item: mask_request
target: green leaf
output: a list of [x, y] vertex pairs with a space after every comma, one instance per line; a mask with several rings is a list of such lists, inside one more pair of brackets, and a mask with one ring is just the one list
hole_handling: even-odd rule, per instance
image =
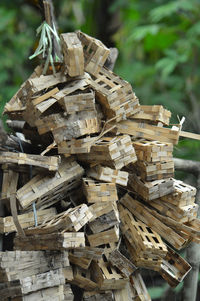
[[148, 25], [138, 26], [134, 29], [132, 34], [129, 36], [128, 41], [139, 41], [145, 38], [148, 34], [155, 35], [157, 34], [161, 27], [160, 25], [156, 24], [150, 24], [152, 25]]
[[167, 57], [160, 59], [156, 64], [155, 66], [157, 70], [161, 71], [162, 76], [165, 77], [166, 77], [173, 72], [177, 64], [177, 61], [172, 58], [168, 57]]

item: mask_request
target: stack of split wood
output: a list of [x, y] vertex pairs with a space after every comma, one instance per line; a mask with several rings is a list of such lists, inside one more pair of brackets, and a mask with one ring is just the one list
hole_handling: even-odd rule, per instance
[[110, 51], [98, 40], [80, 32], [61, 35], [64, 62], [56, 65], [56, 74], [49, 68], [47, 75], [42, 75], [43, 66], [38, 66], [30, 77], [6, 105], [4, 112], [10, 119], [10, 126], [20, 128], [30, 149], [34, 149], [35, 153], [24, 151], [24, 141], [19, 139], [20, 151], [0, 150], [0, 161], [3, 177], [2, 184], [1, 201], [5, 204], [7, 216], [0, 218], [0, 233], [5, 234], [15, 232], [12, 250], [0, 252], [0, 278], [1, 300], [26, 301], [74, 300], [74, 294], [81, 301], [105, 300], [126, 301], [137, 300], [148, 301], [150, 297], [139, 272], [139, 268], [146, 268], [157, 271], [173, 287], [180, 283], [192, 267], [173, 250], [181, 250], [192, 241], [200, 242], [200, 221], [196, 218], [198, 207], [195, 203], [196, 188], [174, 179], [173, 145], [178, 143], [181, 132], [180, 126], [168, 127], [171, 113], [161, 106], [144, 106], [139, 104], [130, 84], [104, 66]]

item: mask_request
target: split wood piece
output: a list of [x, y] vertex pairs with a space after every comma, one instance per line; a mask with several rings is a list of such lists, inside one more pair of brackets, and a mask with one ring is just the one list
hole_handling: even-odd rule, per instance
[[111, 290], [120, 289], [124, 287], [128, 281], [130, 279], [124, 277], [119, 273], [115, 267], [111, 266], [106, 256], [104, 254], [102, 258], [102, 259], [97, 262], [93, 261], [91, 264], [91, 269], [92, 273], [96, 283], [97, 281], [100, 290]]
[[78, 38], [79, 38], [83, 46], [84, 55], [85, 61], [85, 68], [84, 66], [85, 71], [93, 75], [98, 75], [104, 64], [109, 55], [110, 51], [101, 41], [86, 34], [80, 31], [77, 31]]
[[72, 273], [68, 258], [68, 252], [66, 251], [59, 252], [53, 251], [48, 252], [40, 251], [8, 251], [4, 252], [0, 252], [0, 282], [16, 281], [27, 277], [43, 273], [49, 271], [51, 266], [51, 270], [62, 268], [69, 268], [68, 271]]
[[191, 139], [200, 140], [200, 135], [198, 134], [188, 132], [184, 131], [180, 131], [180, 137], [183, 137]]
[[159, 272], [161, 275], [168, 283], [171, 287], [175, 287], [181, 282], [182, 282], [185, 277], [189, 272], [192, 268], [187, 261], [182, 258], [179, 254], [174, 251], [169, 247], [168, 246], [168, 251], [166, 257], [162, 260], [162, 264], [160, 269]]
[[193, 204], [184, 206], [180, 206], [178, 207], [170, 203], [165, 202], [164, 203], [162, 199], [157, 199], [150, 202], [151, 206], [158, 210], [162, 215], [168, 216], [175, 220], [179, 222], [184, 223], [194, 220], [197, 216], [197, 212], [199, 207], [198, 204]]
[[77, 92], [79, 94], [72, 95], [68, 95], [64, 97], [59, 100], [60, 105], [63, 107], [64, 111], [68, 114], [74, 114], [75, 112], [86, 111], [94, 111], [95, 109], [95, 96], [94, 91], [86, 89], [86, 90], [81, 91]]
[[40, 235], [36, 235], [23, 237], [16, 236], [14, 240], [14, 244], [15, 250], [24, 250], [28, 251], [39, 250], [59, 250], [70, 249], [78, 247], [84, 247], [85, 245], [85, 237], [84, 232], [76, 232], [78, 233], [70, 232], [67, 232], [63, 233], [56, 233]]
[[103, 245], [104, 244], [112, 243], [120, 241], [119, 240], [119, 228], [116, 226], [111, 229], [99, 233], [88, 235], [87, 236], [90, 246], [94, 247]]
[[104, 231], [113, 227], [119, 225], [120, 221], [119, 219], [119, 215], [116, 204], [115, 202], [107, 202], [105, 203], [95, 204], [91, 206], [90, 206], [93, 217], [92, 221], [90, 221], [88, 225], [92, 233], [98, 233]]
[[81, 258], [76, 256], [71, 252], [69, 252], [69, 259], [70, 263], [75, 265], [83, 269], [87, 270], [89, 267], [91, 263], [92, 259], [84, 258], [86, 257], [81, 257]]
[[[18, 174], [17, 171], [14, 171], [10, 169], [8, 169], [8, 165], [4, 165], [6, 166], [3, 166], [3, 179], [2, 183], [1, 192], [0, 200], [3, 201], [9, 201], [11, 196], [11, 189], [14, 193], [17, 189], [18, 181], [18, 175], [17, 177], [17, 181], [15, 181], [15, 184], [12, 180], [13, 176], [13, 173], [15, 176], [16, 172]], [[9, 209], [9, 206], [6, 202], [6, 205]], [[14, 186], [12, 185], [14, 184]]]
[[[40, 66], [37, 66], [32, 74], [28, 79], [28, 80], [26, 81], [22, 84], [20, 88], [11, 99], [9, 102], [7, 102], [4, 108], [3, 114], [7, 114], [8, 115], [10, 119], [14, 119], [18, 120], [22, 119], [22, 112], [24, 111], [26, 103], [27, 96], [27, 92], [25, 88], [26, 84], [29, 79], [31, 79], [41, 75], [40, 71], [38, 74], [38, 69], [40, 69]], [[15, 118], [16, 117], [18, 118]]]
[[[13, 220], [13, 218], [12, 216], [8, 216], [6, 217], [0, 217], [0, 233], [5, 233], [16, 232], [17, 230]], [[34, 213], [33, 212], [29, 212], [24, 214], [18, 215], [18, 219], [22, 229], [25, 229], [31, 227], [35, 225]], [[47, 219], [53, 218], [56, 214], [56, 209], [54, 208], [48, 208], [50, 209], [42, 210], [38, 210], [37, 213], [37, 221], [39, 225]]]
[[60, 154], [64, 154], [68, 155], [72, 154], [89, 153], [92, 145], [94, 142], [95, 138], [93, 137], [88, 136], [85, 138], [79, 138], [75, 139], [73, 138], [69, 141], [63, 141], [58, 144], [58, 153]]
[[107, 68], [103, 67], [97, 76], [92, 76], [92, 78], [88, 79], [88, 83], [93, 90], [95, 90], [96, 94], [97, 100], [102, 106], [103, 111], [107, 118], [111, 118], [116, 117], [117, 122], [134, 114], [140, 111], [139, 101], [132, 89], [131, 85], [126, 81], [122, 79], [117, 75]]
[[29, 293], [29, 294], [18, 297], [15, 297], [10, 300], [13, 301], [36, 301], [34, 300], [40, 301], [44, 301], [48, 300], [49, 301], [62, 300], [73, 301], [74, 296], [72, 292], [70, 286], [66, 291], [67, 296], [68, 294], [68, 299], [65, 299], [65, 294], [64, 285], [60, 285], [60, 286], [46, 288], [35, 292]]
[[130, 212], [130, 211], [125, 208], [121, 205], [119, 205], [119, 209], [120, 217], [121, 222], [120, 227], [123, 233], [131, 245], [138, 257], [163, 258], [167, 255], [167, 249], [161, 238], [159, 234], [158, 234], [145, 224], [134, 217]]
[[118, 133], [123, 134], [127, 134], [135, 138], [140, 138], [147, 139], [155, 141], [159, 141], [167, 143], [171, 143], [175, 145], [178, 144], [180, 131], [178, 127], [168, 128], [160, 127], [142, 122], [138, 122], [131, 120], [124, 120], [117, 123], [117, 127]]
[[62, 74], [64, 73], [59, 72], [54, 75], [42, 75], [38, 77], [32, 78], [27, 80], [25, 85], [25, 89], [27, 93], [27, 98], [29, 99], [32, 97], [37, 97], [39, 92], [41, 93], [43, 90], [45, 91], [50, 88], [52, 88], [60, 84], [67, 82], [67, 77]]
[[83, 190], [86, 197], [88, 203], [92, 203], [109, 202], [114, 202], [118, 200], [117, 190], [116, 188], [116, 184], [112, 183], [101, 183], [91, 179], [87, 178], [83, 178]]
[[[83, 301], [113, 301], [113, 295], [112, 291], [107, 291], [103, 292], [99, 291], [94, 291], [88, 292], [90, 291], [84, 291], [83, 296]], [[121, 299], [120, 301], [122, 301]], [[128, 301], [127, 299], [126, 301]]]
[[171, 117], [171, 112], [166, 109], [161, 105], [151, 105], [153, 106], [147, 105], [141, 105], [141, 110], [140, 112], [135, 114], [131, 119], [135, 119], [143, 121], [144, 120], [146, 120], [156, 124], [160, 122], [165, 125], [169, 125], [169, 121]]
[[81, 43], [77, 36], [77, 34], [73, 32], [69, 33], [65, 33], [60, 35], [61, 40], [62, 50], [64, 55], [65, 73], [72, 77], [78, 76], [84, 74], [84, 61], [83, 48]]
[[152, 258], [147, 255], [148, 256], [138, 256], [138, 255], [135, 251], [133, 247], [125, 237], [125, 244], [126, 246], [130, 257], [129, 258], [132, 263], [136, 266], [142, 268], [148, 269], [156, 271], [159, 271], [162, 263], [162, 257]]
[[200, 243], [200, 222], [198, 218], [186, 223], [179, 222], [169, 217], [161, 215], [161, 214], [156, 211], [146, 207], [146, 208], [150, 214], [151, 214], [157, 219], [161, 221], [161, 222], [175, 230], [178, 234], [184, 238], [185, 236], [190, 242], [190, 240]]
[[151, 181], [164, 179], [174, 177], [174, 161], [172, 160], [170, 161], [164, 162], [155, 162], [151, 163], [143, 161], [137, 161], [133, 166], [133, 168], [135, 168], [136, 173], [140, 176], [142, 180], [147, 181]]
[[171, 161], [173, 157], [173, 144], [171, 143], [163, 143], [158, 141], [154, 141], [142, 140], [141, 141], [137, 141], [133, 142], [133, 144], [137, 157], [139, 161], [145, 161], [151, 163], [156, 162], [160, 162], [158, 163], [164, 162]]
[[151, 298], [149, 294], [148, 293], [147, 289], [140, 273], [138, 272], [140, 271], [136, 271], [130, 278], [130, 282], [131, 282], [134, 293], [135, 294], [135, 298], [132, 300], [141, 301], [151, 301]]
[[122, 135], [124, 136], [112, 137], [105, 137], [96, 142], [95, 144], [91, 146], [91, 149], [89, 154], [79, 154], [77, 158], [81, 161], [92, 163], [97, 162], [98, 164], [102, 164], [109, 166], [118, 170], [131, 163], [136, 163], [137, 159], [134, 148], [133, 148], [130, 136], [126, 135]]
[[100, 132], [100, 128], [98, 120], [95, 112], [80, 112], [80, 113], [72, 115], [65, 117], [60, 114], [53, 114], [45, 117], [36, 121], [36, 125], [38, 129], [39, 135], [46, 133], [50, 131], [53, 133], [54, 139], [57, 144], [65, 140], [70, 140], [73, 138], [77, 138], [86, 135]]
[[72, 250], [71, 250], [75, 256], [80, 258], [83, 257], [88, 259], [97, 260], [101, 259], [102, 255], [104, 251], [104, 249], [102, 248], [96, 248], [88, 246], [83, 247], [77, 248], [76, 248]]
[[161, 197], [161, 200], [164, 202], [170, 203], [174, 205], [175, 206], [180, 207], [194, 204], [195, 200], [196, 190], [196, 188], [192, 186], [187, 184], [180, 180], [173, 179], [174, 183], [174, 187], [175, 191], [171, 194]]
[[0, 152], [0, 164], [9, 163], [14, 163], [20, 165], [27, 165], [40, 167], [49, 171], [57, 171], [59, 166], [60, 160], [60, 158], [59, 157], [51, 156], [46, 157], [46, 156], [37, 155], [21, 153], [9, 152]]
[[55, 175], [56, 176], [43, 176], [39, 174], [34, 177], [30, 181], [17, 191], [17, 198], [20, 204], [23, 209], [27, 209], [31, 206], [33, 202], [36, 202], [36, 208], [43, 208], [48, 207], [53, 204], [63, 199], [67, 192], [71, 189], [79, 184], [79, 181], [83, 174], [83, 169], [77, 162], [70, 158], [68, 159], [64, 159]]
[[117, 267], [120, 272], [125, 276], [123, 277], [129, 277], [137, 268], [134, 264], [123, 255], [122, 255], [118, 249], [114, 249], [109, 255], [108, 260], [112, 265], [113, 266]]
[[138, 193], [139, 196], [143, 199], [148, 202], [150, 201], [169, 194], [174, 192], [173, 179], [174, 178], [170, 178], [148, 182], [144, 181], [140, 177], [135, 174], [129, 174], [129, 182], [128, 182], [130, 189]]
[[123, 186], [127, 186], [128, 180], [128, 172], [116, 170], [112, 169], [108, 167], [104, 167], [100, 165], [98, 165], [92, 168], [87, 171], [87, 176], [88, 176], [97, 180], [103, 181], [106, 182], [118, 184]]
[[154, 231], [156, 232], [168, 242], [175, 248], [179, 250], [184, 247], [187, 243], [187, 240], [185, 239], [173, 230], [173, 229], [166, 225], [152, 214], [153, 213], [149, 211], [147, 207], [141, 204], [141, 203], [134, 199], [127, 193], [127, 194], [120, 199], [120, 203], [122, 203], [125, 207], [129, 209], [131, 213], [144, 223]]
[[61, 232], [62, 230], [69, 231], [74, 231], [76, 232], [80, 230], [86, 223], [92, 219], [93, 215], [92, 213], [86, 204], [82, 204], [74, 208], [69, 208], [68, 210], [47, 219], [41, 225], [25, 230], [26, 235], [43, 234], [41, 235], [48, 234], [57, 232]]
[[77, 266], [74, 266], [73, 269], [73, 279], [71, 282], [71, 283], [76, 285], [80, 287], [81, 288], [88, 290], [94, 290], [98, 288], [98, 285], [94, 280], [93, 274], [91, 273], [91, 269], [87, 269], [87, 270], [81, 268]]

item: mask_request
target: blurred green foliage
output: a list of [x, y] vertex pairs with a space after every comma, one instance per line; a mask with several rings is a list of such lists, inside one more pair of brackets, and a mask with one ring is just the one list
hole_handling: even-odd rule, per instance
[[[186, 117], [184, 129], [190, 131], [200, 133], [200, 91], [199, 87], [200, 75], [199, 61], [200, 55], [200, 23], [199, 18], [200, 4], [199, 0], [175, 0], [171, 1], [161, 0], [150, 1], [130, 0], [67, 0], [69, 1], [59, 0], [54, 2], [57, 19], [60, 33], [80, 29], [89, 34], [99, 37], [103, 30], [108, 35], [107, 27], [118, 28], [112, 32], [110, 38], [119, 50], [119, 57], [114, 71], [131, 83], [142, 104], [161, 104], [173, 112], [172, 124], [178, 122], [177, 115]], [[35, 7], [39, 0], [17, 0], [13, 1], [1, 0], [0, 7], [0, 106], [1, 113], [5, 102], [9, 100], [22, 83], [31, 73], [38, 60], [32, 62], [27, 59], [37, 46], [37, 42], [35, 34], [37, 28], [42, 22], [41, 12]], [[199, 160], [199, 152], [200, 142], [191, 140], [182, 140], [174, 151], [176, 156]], [[107, 9], [113, 24], [107, 22], [99, 29], [100, 20], [104, 20]], [[119, 22], [117, 15], [120, 16], [120, 28], [113, 23]], [[99, 10], [104, 5], [104, 14]]]

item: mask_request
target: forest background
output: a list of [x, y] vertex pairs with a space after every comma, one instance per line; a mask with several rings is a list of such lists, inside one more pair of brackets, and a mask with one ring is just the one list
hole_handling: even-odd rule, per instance
[[[141, 104], [161, 104], [172, 112], [171, 123], [177, 123], [182, 116], [187, 117], [182, 129], [200, 134], [200, 0], [155, 0], [151, 1], [145, 0], [54, 0], [55, 13], [60, 33], [73, 31], [79, 29], [88, 34], [99, 38], [107, 47], [118, 47], [119, 54], [114, 71], [132, 84], [134, 91], [139, 98]], [[37, 46], [36, 30], [42, 22], [42, 16], [39, 8], [40, 0], [1, 0], [0, 5], [0, 114], [5, 104], [13, 95], [32, 72], [34, 68], [38, 63], [37, 59], [29, 61], [28, 57], [33, 53]], [[182, 139], [175, 148], [174, 153], [175, 157], [200, 161], [199, 151], [200, 147], [200, 141]], [[149, 291], [154, 301], [158, 300], [169, 287], [149, 271], [147, 271]], [[178, 293], [182, 286], [178, 286], [173, 296], [179, 300]], [[188, 176], [186, 181], [195, 181]]]

